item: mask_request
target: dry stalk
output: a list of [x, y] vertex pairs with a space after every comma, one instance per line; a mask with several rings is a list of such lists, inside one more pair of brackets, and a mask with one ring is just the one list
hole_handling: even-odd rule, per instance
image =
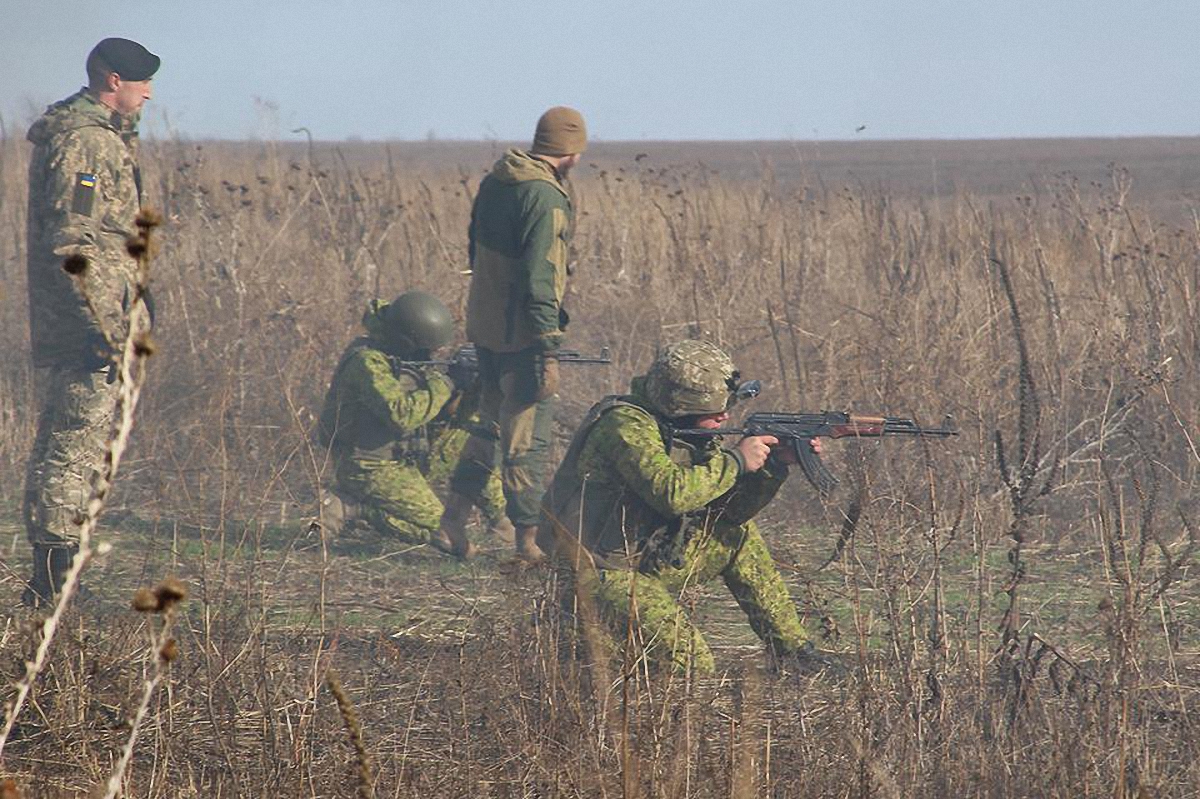
[[1040, 486], [1035, 486], [1041, 460], [1041, 403], [1033, 377], [1033, 370], [1017, 300], [1007, 263], [996, 256], [994, 244], [990, 261], [996, 270], [1008, 301], [1019, 362], [1018, 414], [1018, 431], [1015, 466], [1010, 467], [1002, 434], [998, 429], [995, 434], [996, 458], [1001, 477], [1008, 489], [1013, 517], [1009, 532], [1012, 543], [1009, 551], [1010, 575], [1005, 591], [1008, 597], [1008, 604], [1002, 620], [1002, 646], [1006, 648], [1014, 646], [1021, 626], [1019, 589], [1025, 575], [1025, 565], [1022, 559], [1029, 518], [1036, 500], [1050, 492], [1057, 465], [1052, 467]]
[[326, 673], [326, 682], [335, 699], [346, 730], [355, 753], [357, 768], [356, 774], [358, 782], [359, 793], [362, 799], [375, 799], [374, 779], [373, 775], [375, 771], [370, 754], [365, 746], [362, 726], [355, 707], [344, 690], [336, 671], [331, 668]]
[[107, 782], [104, 799], [113, 799], [122, 793], [122, 782], [132, 757], [134, 747], [156, 689], [164, 677], [170, 664], [177, 657], [178, 647], [171, 635], [177, 605], [186, 595], [186, 588], [177, 580], [169, 577], [153, 590], [142, 588], [134, 595], [133, 608], [139, 612], [161, 614], [161, 620], [156, 629], [151, 625], [149, 632], [149, 643], [145, 657], [145, 668], [150, 674], [143, 679], [141, 699], [136, 710], [130, 731], [120, 757]]
[[[129, 252], [137, 261], [135, 292], [126, 321], [126, 333], [123, 342], [108, 341], [121, 354], [116, 361], [119, 387], [115, 423], [106, 445], [103, 466], [95, 478], [79, 524], [79, 548], [67, 573], [51, 614], [40, 625], [40, 640], [32, 660], [27, 662], [24, 676], [17, 684], [17, 693], [6, 706], [5, 723], [0, 735], [0, 764], [3, 760], [4, 747], [37, 677], [44, 666], [54, 637], [68, 606], [78, 587], [80, 574], [97, 552], [102, 554], [110, 548], [105, 542], [94, 548], [91, 539], [105, 505], [133, 429], [135, 414], [145, 376], [144, 362], [155, 350], [148, 334], [140, 332], [146, 324], [148, 311], [143, 301], [149, 288], [151, 255], [154, 229], [161, 224], [161, 217], [153, 211], [143, 210], [136, 220], [141, 235], [128, 241]], [[88, 267], [85, 261], [70, 265], [79, 274]]]

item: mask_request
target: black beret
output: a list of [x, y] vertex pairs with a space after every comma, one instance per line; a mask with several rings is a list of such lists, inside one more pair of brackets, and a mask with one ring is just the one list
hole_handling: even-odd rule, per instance
[[113, 72], [117, 73], [123, 80], [136, 81], [147, 80], [155, 74], [160, 65], [160, 58], [138, 43], [124, 38], [106, 38], [97, 44], [89, 54], [87, 63], [90, 67], [96, 59]]

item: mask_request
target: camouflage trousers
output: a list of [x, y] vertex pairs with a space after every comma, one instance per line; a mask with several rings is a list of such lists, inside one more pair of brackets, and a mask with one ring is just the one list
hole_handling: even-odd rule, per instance
[[501, 483], [509, 518], [516, 527], [538, 526], [544, 491], [554, 406], [553, 398], [535, 400], [537, 388], [533, 353], [529, 351], [514, 353], [496, 353], [479, 349], [479, 376], [481, 383], [479, 422], [472, 431], [458, 466], [450, 480], [450, 489], [464, 496], [476, 496], [482, 491], [499, 463]]
[[415, 544], [427, 543], [438, 527], [443, 509], [441, 502], [418, 467], [401, 461], [356, 459], [349, 458], [339, 463], [336, 475], [338, 487], [359, 502], [361, 517], [377, 530], [405, 542]]
[[[427, 480], [434, 489], [440, 491], [447, 489], [470, 437], [470, 430], [452, 426], [444, 430], [433, 442], [425, 474]], [[506, 514], [506, 505], [499, 474], [492, 473], [480, 492], [470, 495], [475, 497], [475, 503], [489, 525], [502, 521]]]
[[49, 546], [78, 543], [79, 519], [91, 494], [94, 478], [102, 467], [108, 438], [111, 432], [118, 398], [118, 383], [108, 381], [109, 369], [98, 370], [49, 368], [35, 373], [37, 395], [42, 404], [34, 445], [28, 462], [23, 507], [28, 540], [35, 545]]
[[780, 653], [794, 651], [809, 638], [786, 586], [754, 522], [738, 526], [718, 522], [709, 530], [697, 531], [685, 547], [680, 565], [667, 565], [648, 572], [605, 569], [580, 573], [581, 588], [591, 597], [602, 620], [622, 639], [632, 628], [637, 646], [657, 666], [708, 674], [715, 672], [714, 656], [702, 633], [690, 621], [677, 600], [685, 589], [722, 578], [759, 638]]
[[[444, 487], [455, 468], [469, 436], [468, 431], [453, 427], [445, 430], [434, 440], [424, 469], [413, 463], [403, 461], [347, 458], [338, 465], [336, 476], [338, 488], [359, 502], [363, 518], [376, 530], [409, 543], [427, 543], [439, 526], [444, 507], [435, 490]], [[505, 516], [505, 502], [498, 477], [493, 476], [473, 498], [490, 526]]]

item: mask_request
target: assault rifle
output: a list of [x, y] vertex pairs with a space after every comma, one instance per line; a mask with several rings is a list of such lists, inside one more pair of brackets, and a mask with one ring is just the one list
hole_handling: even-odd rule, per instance
[[[478, 354], [474, 344], [468, 344], [459, 348], [450, 359], [411, 360], [401, 360], [396, 363], [405, 366], [433, 366], [444, 367], [456, 385], [463, 385], [470, 382], [478, 372]], [[609, 347], [603, 347], [598, 356], [586, 356], [575, 350], [561, 349], [557, 351], [557, 358], [560, 363], [569, 364], [612, 364]]]
[[846, 437], [873, 438], [897, 435], [917, 437], [945, 437], [958, 435], [959, 431], [951, 426], [949, 416], [939, 428], [921, 428], [914, 420], [896, 417], [868, 416], [832, 411], [818, 413], [757, 412], [749, 415], [742, 427], [709, 429], [673, 429], [673, 435], [689, 437], [696, 436], [716, 437], [729, 435], [750, 436], [774, 436], [783, 444], [791, 446], [807, 478], [824, 497], [840, 482], [825, 466], [810, 444], [811, 439], [821, 437], [836, 439]]

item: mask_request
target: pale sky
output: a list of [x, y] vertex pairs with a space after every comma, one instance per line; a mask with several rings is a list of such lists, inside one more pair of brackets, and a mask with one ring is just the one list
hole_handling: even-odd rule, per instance
[[1200, 134], [1200, 0], [607, 0], [603, 2], [309, 0], [0, 0], [0, 114], [8, 127], [24, 127], [45, 105], [71, 93], [84, 82], [83, 60], [96, 41], [109, 35], [137, 39], [164, 59], [143, 124], [144, 133], [195, 138], [294, 138], [291, 129], [305, 125], [317, 139], [527, 139], [538, 114], [551, 104], [571, 104], [585, 113], [593, 139], [892, 139], [1181, 135]]

